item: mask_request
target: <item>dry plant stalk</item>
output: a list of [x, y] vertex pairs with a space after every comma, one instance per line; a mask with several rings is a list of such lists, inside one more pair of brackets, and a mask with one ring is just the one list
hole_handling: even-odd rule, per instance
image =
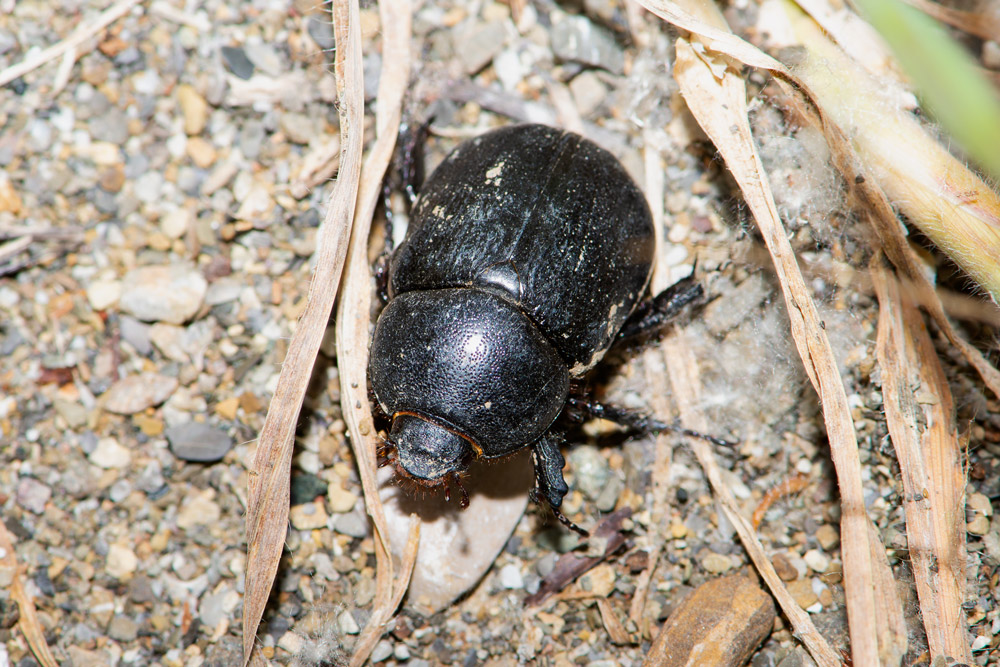
[[1000, 298], [1000, 265], [996, 260], [1000, 255], [1000, 196], [928, 134], [911, 115], [898, 109], [884, 94], [884, 86], [828, 39], [811, 18], [790, 7], [787, 15], [799, 42], [806, 52], [793, 69], [814, 94], [816, 102], [850, 139], [852, 147], [866, 167], [861, 176], [875, 179], [888, 196], [912, 222], [998, 302]]
[[363, 88], [359, 15], [356, 1], [334, 0], [332, 9], [337, 47], [335, 68], [340, 114], [340, 130], [343, 148], [340, 171], [318, 239], [317, 263], [309, 288], [306, 307], [297, 324], [264, 424], [250, 471], [246, 519], [247, 533], [247, 558], [243, 618], [243, 665], [264, 660], [254, 648], [254, 640], [277, 570], [285, 540], [289, 506], [290, 474], [295, 428], [318, 350], [328, 324], [344, 263], [357, 197], [362, 151], [363, 125]]
[[932, 661], [947, 656], [960, 662], [973, 663], [962, 605], [965, 599], [965, 535], [963, 522], [955, 518], [964, 516], [965, 477], [961, 461], [961, 449], [953, 417], [954, 405], [945, 375], [916, 303], [883, 263], [879, 252], [872, 260], [872, 277], [880, 305], [877, 341], [877, 354], [882, 376], [883, 403], [889, 430], [901, 469], [909, 553]]
[[[895, 590], [885, 590], [874, 576], [867, 516], [865, 510], [856, 437], [845, 390], [830, 346], [779, 217], [764, 169], [755, 148], [748, 122], [744, 81], [719, 54], [711, 53], [699, 34], [691, 42], [680, 38], [677, 43], [677, 60], [674, 72], [684, 98], [696, 119], [723, 156], [754, 215], [772, 258], [785, 299], [793, 338], [809, 378], [820, 397], [841, 495], [842, 518], [841, 527], [845, 591], [854, 665], [898, 664], [900, 639], [887, 632], [880, 652], [877, 638], [887, 619], [876, 617], [876, 595], [891, 600]], [[721, 15], [708, 13], [714, 6], [694, 4], [690, 9], [703, 14], [706, 22], [726, 28]], [[672, 3], [647, 3], [655, 12]]]
[[371, 278], [367, 250], [371, 221], [382, 187], [383, 176], [391, 160], [400, 124], [402, 100], [409, 82], [411, 10], [409, 0], [384, 0], [379, 4], [382, 33], [383, 65], [378, 90], [377, 139], [364, 165], [359, 197], [336, 322], [336, 343], [344, 419], [348, 427], [363, 489], [367, 511], [372, 519], [375, 531], [376, 589], [372, 614], [358, 641], [350, 665], [359, 666], [366, 661], [406, 591], [415, 561], [419, 536], [419, 520], [413, 515], [405, 559], [397, 577], [388, 540], [388, 530], [376, 478], [376, 434], [367, 391], [367, 369], [371, 300]]
[[[736, 499], [724, 481], [710, 445], [703, 440], [689, 438], [688, 443], [698, 460], [726, 516], [733, 525], [753, 563], [793, 627], [795, 634], [804, 644], [819, 667], [841, 667], [840, 656], [817, 630], [808, 615], [794, 600], [775, 570], [749, 521], [740, 513]], [[682, 422], [690, 428], [706, 430], [709, 425], [695, 407], [700, 400], [701, 388], [697, 362], [689, 346], [678, 340], [667, 340], [663, 346], [670, 380], [679, 403], [678, 409]]]
[[916, 288], [918, 301], [931, 315], [950, 341], [976, 370], [993, 393], [1000, 398], [1000, 371], [993, 367], [977, 349], [964, 340], [948, 319], [928, 277], [920, 270], [918, 260], [908, 247], [902, 226], [885, 193], [871, 178], [856, 178], [867, 171], [839, 126], [830, 119], [807, 83], [795, 75], [784, 65], [732, 33], [700, 20], [668, 0], [638, 0], [650, 11], [681, 29], [698, 35], [701, 43], [708, 50], [728, 57], [742, 64], [770, 72], [792, 101], [803, 97], [808, 107], [803, 109], [805, 117], [814, 118], [824, 134], [835, 163], [851, 190], [874, 215], [871, 219], [888, 258]]
[[57, 667], [57, 663], [50, 651], [45, 639], [43, 630], [39, 621], [32, 598], [25, 589], [22, 580], [14, 549], [12, 536], [0, 520], [0, 563], [4, 564], [6, 568], [13, 572], [13, 576], [10, 587], [10, 596], [18, 606], [20, 616], [18, 624], [27, 641], [29, 648], [37, 660], [45, 667]]
[[[985, 383], [996, 396], [1000, 397], [1000, 372], [974, 347], [963, 338], [948, 319], [941, 302], [917, 258], [908, 245], [904, 228], [898, 219], [887, 194], [875, 179], [864, 177], [870, 170], [858, 154], [839, 125], [828, 116], [807, 82], [795, 76], [781, 64], [773, 61], [779, 67], [770, 70], [786, 90], [791, 100], [798, 98], [792, 85], [808, 97], [819, 117], [818, 122], [824, 134], [835, 164], [853, 193], [860, 201], [863, 208], [870, 212], [869, 219], [878, 235], [885, 254], [912, 286], [918, 303], [929, 312], [949, 340], [976, 370]], [[827, 38], [820, 32], [813, 32], [812, 38], [823, 40]]]

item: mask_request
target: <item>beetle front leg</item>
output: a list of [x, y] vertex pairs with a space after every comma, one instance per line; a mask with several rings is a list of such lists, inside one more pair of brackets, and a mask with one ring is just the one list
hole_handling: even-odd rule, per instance
[[531, 492], [531, 497], [534, 502], [546, 501], [556, 518], [567, 527], [585, 537], [589, 537], [589, 533], [581, 528], [566, 517], [560, 509], [564, 497], [569, 490], [562, 473], [565, 461], [560, 449], [561, 439], [548, 433], [532, 446], [534, 469], [536, 485]]
[[572, 411], [594, 418], [604, 419], [617, 423], [632, 432], [641, 435], [657, 434], [661, 432], [667, 431], [701, 439], [721, 447], [732, 448], [734, 443], [718, 437], [685, 428], [676, 423], [667, 423], [638, 411], [631, 410], [601, 403], [589, 397], [582, 397], [570, 396], [566, 402]]
[[701, 298], [704, 292], [701, 283], [697, 282], [692, 271], [691, 276], [681, 279], [652, 298], [640, 303], [632, 314], [624, 323], [618, 335], [619, 341], [634, 338], [656, 331], [678, 315], [689, 304]]

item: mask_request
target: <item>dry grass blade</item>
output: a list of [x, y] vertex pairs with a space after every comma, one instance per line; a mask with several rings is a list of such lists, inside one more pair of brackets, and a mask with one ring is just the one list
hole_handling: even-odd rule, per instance
[[386, 521], [376, 478], [376, 435], [367, 390], [367, 365], [371, 304], [371, 276], [367, 251], [371, 220], [381, 191], [384, 174], [391, 160], [400, 123], [402, 99], [409, 82], [411, 10], [409, 0], [396, 0], [379, 3], [382, 26], [383, 63], [378, 92], [377, 139], [362, 169], [360, 191], [336, 323], [336, 342], [344, 418], [349, 430], [363, 488], [367, 512], [371, 517], [375, 528], [376, 589], [372, 614], [355, 648], [352, 666], [364, 663], [394, 612], [408, 585], [409, 571], [404, 570], [398, 578], [394, 574]]
[[682, 29], [698, 35], [705, 48], [725, 55], [749, 66], [765, 69], [774, 75], [791, 100], [798, 99], [801, 94], [810, 106], [803, 115], [809, 117], [815, 114], [823, 131], [837, 167], [853, 191], [876, 215], [873, 221], [887, 256], [917, 288], [920, 305], [927, 309], [950, 340], [977, 371], [993, 393], [1000, 397], [1000, 372], [989, 363], [980, 352], [962, 338], [950, 322], [928, 279], [919, 269], [915, 257], [908, 247], [899, 221], [886, 195], [872, 178], [857, 178], [867, 171], [842, 130], [826, 113], [808, 83], [794, 74], [781, 63], [733, 34], [705, 23], [668, 0], [641, 0], [641, 4], [658, 16]]
[[[886, 192], [876, 180], [865, 176], [870, 171], [835, 120], [822, 113], [820, 122], [836, 166], [851, 188], [853, 193], [872, 214], [870, 218], [882, 244], [885, 254], [911, 284], [919, 304], [929, 312], [952, 344], [957, 347], [995, 395], [1000, 396], [1000, 372], [986, 360], [980, 352], [964, 340], [948, 319], [940, 300], [908, 244], [904, 232]], [[838, 66], [827, 63], [814, 66], [814, 71], [822, 76], [817, 80], [805, 81], [792, 76], [787, 70], [775, 71], [809, 95], [818, 110], [822, 110], [810, 86], [823, 85]], [[826, 39], [821, 32], [815, 30], [807, 19], [797, 24], [800, 30], [809, 34], [809, 42]], [[833, 49], [826, 49], [828, 58], [835, 58], [843, 66], [847, 57]], [[949, 219], [948, 206], [942, 209], [943, 219]], [[918, 197], [925, 201], [934, 198], [925, 193]], [[857, 136], [860, 130], [854, 127], [851, 133]], [[922, 162], [924, 158], [918, 157], [917, 161]], [[875, 127], [876, 134], [882, 132]]]
[[77, 56], [81, 55], [79, 47], [109, 25], [124, 15], [142, 0], [120, 0], [103, 12], [92, 22], [79, 27], [67, 38], [51, 46], [0, 72], [0, 87], [5, 85], [42, 65], [71, 51], [75, 52]]
[[882, 592], [876, 590], [870, 557], [868, 519], [865, 510], [856, 437], [845, 390], [832, 351], [780, 220], [763, 167], [753, 142], [747, 118], [745, 82], [723, 60], [705, 52], [698, 52], [693, 43], [678, 39], [675, 75], [688, 106], [703, 129], [719, 150], [740, 187], [769, 249], [785, 299], [793, 338], [808, 375], [820, 398], [841, 495], [844, 580], [854, 665], [874, 665], [880, 663], [875, 620], [875, 597]]
[[955, 518], [964, 516], [964, 494], [965, 480], [961, 460], [961, 449], [953, 418], [953, 401], [943, 370], [916, 304], [895, 279], [878, 254], [872, 261], [872, 276], [880, 306], [877, 345], [887, 423], [901, 468], [907, 529], [908, 548], [932, 661], [947, 655], [961, 662], [972, 663], [962, 604], [965, 599], [965, 548], [963, 523]]
[[309, 289], [306, 308], [296, 327], [260, 437], [250, 472], [246, 521], [247, 531], [247, 551], [243, 620], [244, 666], [251, 660], [254, 638], [270, 593], [284, 544], [289, 506], [290, 471], [295, 428], [317, 353], [329, 320], [346, 255], [356, 201], [361, 162], [363, 127], [363, 106], [360, 29], [356, 2], [349, 8], [347, 0], [333, 3], [335, 35], [338, 47], [335, 66], [340, 112], [340, 127], [343, 149], [340, 172], [320, 234], [316, 267]]
[[23, 586], [14, 550], [12, 537], [4, 524], [0, 521], [0, 561], [13, 575], [10, 587], [10, 596], [17, 603], [20, 615], [18, 625], [24, 634], [33, 655], [45, 667], [57, 667], [57, 663], [50, 651], [44, 637], [44, 633], [38, 618], [32, 599]]
[[[644, 152], [645, 193], [653, 217], [656, 247], [656, 260], [650, 286], [650, 292], [657, 295], [670, 285], [669, 266], [665, 260], [664, 215], [664, 164], [662, 156], [649, 133], [646, 137]], [[652, 492], [651, 525], [665, 531], [669, 505], [669, 487], [673, 437], [665, 433], [656, 435], [654, 465], [652, 477]], [[636, 580], [636, 589], [630, 604], [628, 618], [638, 628], [641, 637], [653, 637], [652, 623], [644, 623], [643, 614], [649, 592], [649, 588], [666, 540], [660, 532], [652, 534], [653, 541], [648, 556], [647, 566]], [[652, 364], [644, 364], [645, 382], [650, 394], [650, 409], [653, 414], [667, 415], [674, 413], [668, 397], [666, 377], [660, 368], [654, 368]], [[663, 360], [662, 351], [658, 364]]]
[[[689, 444], [699, 461], [727, 517], [735, 528], [748, 554], [800, 639], [820, 667], [839, 667], [842, 663], [840, 657], [817, 630], [808, 615], [795, 601], [776, 572], [749, 522], [740, 514], [736, 500], [731, 491], [724, 481], [709, 444], [699, 439], [689, 439]], [[679, 340], [671, 340], [664, 343], [664, 354], [668, 364], [668, 373], [676, 396], [680, 398], [678, 409], [683, 423], [693, 429], [707, 429], [707, 423], [694, 407], [699, 402], [700, 388], [697, 360], [693, 357], [690, 346]]]
[[996, 300], [1000, 303], [1000, 269], [995, 260], [1000, 253], [1000, 196], [947, 150], [909, 114], [897, 108], [885, 94], [884, 84], [869, 74], [830, 40], [813, 20], [791, 5], [785, 5], [788, 18], [799, 44], [805, 48], [797, 57], [795, 72], [808, 86], [824, 113], [843, 130], [866, 169], [859, 174], [867, 179], [874, 179], [911, 222]]
[[610, 601], [605, 598], [599, 598], [596, 602], [603, 624], [610, 637], [612, 642], [618, 645], [625, 645], [631, 643], [631, 639], [617, 615]]

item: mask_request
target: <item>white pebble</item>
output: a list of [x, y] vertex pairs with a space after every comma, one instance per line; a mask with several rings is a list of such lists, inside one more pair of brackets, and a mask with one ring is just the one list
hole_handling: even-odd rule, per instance
[[501, 568], [499, 575], [501, 585], [507, 589], [522, 589], [524, 584], [523, 578], [518, 567], [512, 564], [509, 564]]

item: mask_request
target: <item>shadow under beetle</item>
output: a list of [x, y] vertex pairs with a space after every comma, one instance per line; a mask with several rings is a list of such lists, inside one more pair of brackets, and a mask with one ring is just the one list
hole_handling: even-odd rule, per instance
[[390, 257], [387, 272], [388, 302], [377, 321], [368, 362], [372, 389], [379, 406], [391, 420], [391, 430], [378, 455], [406, 477], [425, 486], [459, 486], [463, 508], [469, 499], [458, 477], [474, 458], [495, 459], [528, 447], [532, 448], [536, 485], [531, 497], [545, 500], [562, 523], [586, 535], [560, 512], [568, 488], [562, 474], [561, 438], [549, 429], [564, 408], [614, 420], [640, 431], [683, 430], [638, 414], [570, 396], [570, 382], [592, 369], [618, 339], [654, 329], [701, 294], [701, 287], [689, 279], [640, 304], [650, 279], [654, 250], [654, 225], [644, 196], [615, 157], [581, 136], [546, 126], [520, 125], [495, 130], [459, 145], [427, 179], [414, 206], [405, 239]]

